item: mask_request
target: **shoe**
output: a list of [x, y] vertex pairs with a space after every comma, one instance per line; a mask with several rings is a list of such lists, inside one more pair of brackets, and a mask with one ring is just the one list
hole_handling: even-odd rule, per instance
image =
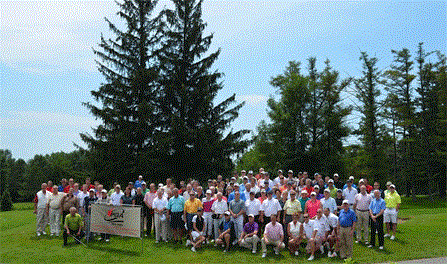
[[332, 256], [332, 255], [331, 251], [328, 251], [328, 257], [331, 258]]
[[299, 251], [295, 251], [294, 254], [296, 256], [300, 255], [299, 254]]
[[276, 255], [279, 255], [279, 253], [278, 249], [275, 249], [274, 252]]
[[98, 239], [96, 240], [101, 241], [102, 239], [102, 237], [98, 237]]
[[388, 233], [383, 236], [385, 237], [390, 237], [390, 235]]
[[216, 241], [213, 239], [209, 241], [211, 242], [209, 243], [214, 243]]
[[368, 245], [368, 248], [372, 248], [373, 246], [372, 245]]
[[364, 245], [369, 245], [369, 242], [367, 241], [363, 242], [366, 244]]
[[337, 255], [338, 254], [334, 251], [332, 255], [332, 257], [336, 257]]
[[206, 244], [210, 244], [210, 241], [208, 240], [206, 240]]
[[227, 249], [224, 249], [223, 253], [224, 251], [224, 253], [228, 252]]
[[262, 258], [265, 258], [266, 257], [266, 253], [263, 253], [262, 256]]
[[110, 240], [109, 239], [105, 239], [105, 242], [110, 242]]
[[196, 251], [195, 247], [192, 247], [191, 250], [192, 252], [196, 252]]
[[252, 254], [256, 254], [256, 250], [252, 250]]
[[187, 246], [192, 245], [191, 241], [189, 239], [187, 240], [185, 245]]
[[396, 239], [395, 238], [395, 236], [393, 235], [389, 238], [392, 240]]
[[158, 244], [159, 242], [159, 240], [156, 240], [155, 243]]
[[306, 260], [310, 261], [314, 260], [314, 256], [312, 255]]
[[54, 235], [54, 233], [50, 233], [50, 237], [53, 237]]
[[324, 247], [322, 246], [320, 246], [320, 250], [323, 255], [324, 253]]
[[237, 240], [236, 240], [232, 242], [232, 245], [236, 245], [237, 244]]
[[382, 250], [385, 248], [382, 246], [380, 246], [379, 249]]
[[48, 234], [44, 231], [42, 231], [42, 235], [46, 235]]
[[357, 244], [360, 242], [357, 240], [354, 242]]
[[36, 232], [36, 234], [38, 237], [42, 235], [41, 234], [40, 232]]

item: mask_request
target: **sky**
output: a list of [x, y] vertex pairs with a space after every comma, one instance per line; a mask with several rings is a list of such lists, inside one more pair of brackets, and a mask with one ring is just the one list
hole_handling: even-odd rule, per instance
[[[215, 98], [216, 104], [234, 94], [239, 102], [246, 102], [230, 129], [234, 130], [249, 129], [256, 133], [256, 128], [261, 120], [269, 121], [267, 114], [268, 108], [266, 103], [269, 97], [279, 98], [276, 89], [269, 84], [272, 77], [283, 73], [289, 61], [300, 61], [305, 71], [308, 57], [317, 57], [317, 67], [322, 70], [324, 60], [329, 59], [333, 68], [339, 71], [342, 78], [361, 76], [360, 52], [365, 51], [379, 59], [378, 65], [380, 70], [386, 70], [393, 59], [391, 51], [408, 48], [414, 56], [419, 42], [423, 42], [426, 51], [439, 50], [446, 54], [447, 1], [303, 1], [271, 0], [259, 1], [203, 0], [203, 19], [207, 24], [206, 33], [214, 35], [210, 51], [221, 49], [221, 53], [213, 68], [223, 73], [223, 88]], [[104, 80], [96, 67], [93, 49], [97, 48], [101, 35], [113, 38], [113, 34], [108, 30], [104, 17], [119, 25], [123, 24], [116, 15], [118, 8], [114, 1], [0, 1], [0, 149], [10, 149], [14, 158], [28, 160], [39, 154], [48, 154], [61, 151], [68, 152], [75, 150], [75, 144], [85, 147], [79, 133], [91, 133], [91, 128], [101, 124], [81, 103], [86, 102], [95, 102], [89, 91], [97, 90]], [[358, 112], [347, 118], [348, 126], [355, 128], [358, 122]], [[344, 94], [342, 103], [349, 105], [355, 101], [352, 95]], [[173, 6], [168, 0], [160, 0], [156, 9]]]

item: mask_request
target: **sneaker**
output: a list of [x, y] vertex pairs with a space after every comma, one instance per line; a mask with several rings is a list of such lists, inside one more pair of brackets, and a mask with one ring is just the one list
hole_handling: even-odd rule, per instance
[[390, 237], [390, 235], [388, 233], [383, 236], [385, 237]]
[[294, 254], [296, 256], [300, 255], [299, 254], [299, 251], [295, 251]]
[[338, 254], [334, 251], [332, 255], [332, 257], [336, 257], [337, 255]]
[[224, 253], [228, 252], [227, 249], [224, 249], [223, 253], [224, 251]]
[[50, 233], [50, 237], [53, 237], [54, 235], [54, 233]]
[[279, 255], [279, 253], [278, 249], [275, 249], [274, 251], [276, 255]]
[[102, 237], [98, 237], [97, 240], [100, 241], [102, 240]]
[[42, 234], [44, 235], [48, 234], [44, 231], [42, 231]]
[[159, 243], [159, 240], [156, 240], [155, 243]]
[[320, 246], [320, 250], [323, 255], [324, 253], [324, 247], [322, 246]]
[[369, 242], [367, 241], [363, 242], [366, 244], [364, 245], [369, 245]]
[[312, 255], [306, 260], [310, 261], [314, 260], [314, 256]]
[[360, 242], [357, 240], [354, 242], [357, 244]]
[[328, 257], [331, 258], [332, 256], [332, 255], [331, 251], [328, 251]]
[[41, 234], [40, 232], [36, 232], [36, 234], [38, 237], [42, 235]]
[[192, 252], [196, 252], [196, 251], [195, 247], [192, 247], [191, 250]]
[[379, 249], [382, 250], [385, 248], [382, 246], [380, 246]]
[[393, 235], [389, 238], [392, 240], [396, 239], [395, 238], [395, 236]]
[[373, 246], [372, 245], [368, 245], [368, 248], [372, 248]]
[[188, 239], [186, 242], [185, 246], [187, 246], [192, 245], [191, 241]]
[[216, 241], [213, 239], [209, 241], [211, 242], [209, 243], [214, 243]]
[[109, 239], [105, 239], [105, 242], [109, 242], [110, 240]]
[[263, 253], [262, 256], [262, 258], [265, 258], [266, 257], [266, 253]]
[[256, 250], [252, 250], [252, 254], [256, 254]]
[[236, 240], [232, 242], [232, 245], [236, 245], [237, 244], [237, 240]]
[[210, 241], [208, 240], [206, 240], [206, 244], [210, 244]]

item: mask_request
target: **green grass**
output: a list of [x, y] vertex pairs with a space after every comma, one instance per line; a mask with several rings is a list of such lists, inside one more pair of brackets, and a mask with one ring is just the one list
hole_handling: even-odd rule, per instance
[[[75, 262], [84, 263], [88, 262], [119, 263], [125, 262], [130, 263], [228, 263], [286, 263], [307, 262], [307, 254], [302, 254], [298, 257], [292, 256], [284, 250], [279, 256], [274, 255], [270, 249], [266, 259], [261, 258], [261, 252], [254, 255], [246, 249], [237, 249], [225, 254], [221, 250], [209, 245], [195, 253], [183, 245], [163, 244], [155, 244], [153, 238], [144, 238], [143, 240], [132, 238], [112, 237], [110, 243], [93, 242], [87, 247], [72, 244], [67, 247], [62, 248], [62, 238], [36, 237], [35, 232], [35, 216], [32, 210], [32, 204], [14, 204], [18, 210], [0, 213], [0, 263], [48, 263]], [[414, 259], [447, 256], [447, 246], [445, 238], [447, 234], [447, 214], [445, 201], [427, 202], [425, 198], [420, 198], [415, 202], [405, 198], [400, 213], [400, 217], [410, 218], [398, 226], [398, 233], [394, 242], [386, 238], [384, 251], [369, 249], [362, 245], [354, 244], [354, 261], [360, 263], [385, 262]], [[343, 262], [338, 259], [329, 259], [324, 256], [317, 255], [317, 259], [311, 263]]]

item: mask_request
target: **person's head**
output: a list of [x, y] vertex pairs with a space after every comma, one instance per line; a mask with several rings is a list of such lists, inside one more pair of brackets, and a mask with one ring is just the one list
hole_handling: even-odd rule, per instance
[[293, 189], [290, 193], [290, 198], [293, 202], [296, 198], [296, 191], [294, 190]]
[[220, 202], [222, 199], [222, 192], [219, 191], [219, 193], [218, 191], [216, 196], [218, 201]]
[[126, 186], [125, 192], [124, 192], [126, 196], [130, 196], [131, 195], [131, 191], [132, 189], [129, 185], [127, 188]]
[[75, 215], [77, 212], [76, 206], [75, 208], [74, 206], [69, 209], [71, 216], [75, 216]]
[[120, 193], [121, 191], [121, 187], [118, 183], [115, 187], [115, 191], [116, 193]]
[[102, 197], [103, 199], [107, 198], [108, 194], [106, 190], [103, 189], [101, 192]]
[[48, 189], [49, 188], [52, 188], [53, 187], [53, 183], [50, 179], [47, 184]]
[[58, 186], [56, 185], [54, 185], [52, 191], [53, 194], [56, 195], [58, 194]]
[[79, 184], [77, 183], [76, 182], [73, 186], [75, 192], [79, 190]]
[[91, 188], [89, 191], [89, 195], [90, 197], [94, 197], [95, 195], [95, 189]]
[[288, 170], [288, 177], [291, 178], [293, 177], [293, 171], [292, 170]]
[[240, 192], [239, 191], [235, 191], [234, 195], [234, 199], [237, 201], [241, 200], [240, 199]]
[[315, 185], [314, 188], [315, 192], [318, 194], [320, 192], [320, 188], [319, 185]]
[[70, 186], [73, 186], [74, 184], [74, 179], [72, 178], [70, 178], [68, 182]]
[[275, 196], [278, 198], [276, 199], [278, 199], [282, 198], [281, 193], [282, 192], [278, 189], [274, 189]]
[[317, 218], [320, 219], [321, 218], [323, 214], [323, 211], [320, 207], [317, 211]]
[[323, 212], [326, 217], [328, 217], [330, 214], [330, 210], [327, 206], [326, 208], [324, 208]]
[[331, 190], [334, 186], [334, 180], [333, 179], [329, 179], [328, 181], [328, 185]]
[[381, 194], [379, 190], [375, 189], [377, 190], [374, 190], [374, 196], [376, 199], [380, 199], [381, 198]]
[[380, 188], [380, 183], [378, 182], [374, 182], [373, 187], [375, 190], [379, 190]]
[[392, 185], [392, 182], [388, 181], [386, 184], [388, 190], [390, 190], [390, 186]]
[[61, 184], [64, 188], [67, 184], [67, 181], [64, 177], [61, 181]]
[[186, 187], [186, 191], [187, 189], [188, 193], [192, 190], [192, 185], [191, 184], [187, 184]]
[[89, 186], [91, 183], [91, 178], [87, 177], [85, 180], [85, 183]]
[[329, 199], [330, 197], [330, 190], [329, 189], [325, 189], [324, 191], [324, 195], [325, 199]]
[[249, 198], [250, 200], [254, 200], [255, 198], [255, 193], [253, 190], [249, 192]]
[[316, 199], [316, 192], [311, 192], [310, 199], [311, 197], [311, 200], [315, 201]]
[[82, 186], [82, 190], [85, 194], [86, 190], [87, 192], [88, 186], [87, 184], [83, 184]]
[[252, 223], [254, 222], [254, 215], [253, 214], [249, 214], [248, 217], [249, 222]]
[[176, 197], [177, 198], [179, 194], [179, 192], [178, 188], [174, 188], [172, 192], [175, 198]]
[[226, 222], [227, 221], [231, 220], [230, 219], [231, 213], [228, 211], [227, 210], [224, 214]]
[[266, 190], [264, 189], [263, 188], [260, 192], [262, 197], [266, 197]]
[[157, 192], [157, 196], [160, 200], [163, 196], [163, 190], [162, 189], [158, 189]]
[[[281, 197], [282, 197], [284, 201], [288, 199], [288, 194], [289, 194], [287, 190], [285, 190], [281, 193]], [[278, 191], [280, 192], [279, 189]]]
[[274, 225], [275, 224], [277, 219], [276, 218], [276, 214], [272, 214], [270, 218], [271, 218], [271, 223]]
[[74, 192], [74, 188], [72, 187], [70, 187], [69, 190], [68, 194], [71, 196], [73, 196]]
[[269, 190], [271, 191], [268, 191], [267, 196], [270, 201], [273, 197], [273, 191]]
[[351, 188], [352, 186], [352, 180], [348, 179], [346, 183], [348, 188]]
[[143, 188], [139, 187], [137, 189], [137, 194], [141, 195], [142, 193], [142, 189]]
[[339, 174], [336, 173], [333, 175], [334, 181], [338, 181], [339, 179]]
[[239, 191], [239, 184], [235, 183], [237, 184], [234, 184], [233, 189], [235, 191]]
[[132, 189], [134, 188], [134, 183], [133, 182], [129, 182], [128, 185], [129, 188]]
[[138, 176], [139, 181], [142, 181], [143, 180], [143, 176], [141, 175]]
[[305, 213], [303, 216], [304, 222], [307, 223], [309, 222], [309, 214]]
[[45, 191], [46, 193], [47, 185], [46, 183], [42, 183], [41, 185], [41, 189], [44, 193]]
[[142, 190], [146, 190], [147, 188], [147, 186], [145, 182], [143, 182], [141, 183], [142, 187]]
[[208, 189], [205, 194], [207, 198], [207, 199], [211, 199], [212, 193], [213, 192], [209, 189]]
[[149, 186], [151, 192], [154, 192], [156, 189], [155, 183], [151, 183]]
[[309, 187], [310, 187], [312, 182], [311, 179], [307, 178], [306, 181], [306, 186]]
[[301, 192], [301, 196], [303, 199], [308, 197], [308, 192], [306, 190], [302, 190]]
[[299, 214], [295, 212], [292, 216], [292, 220], [295, 224], [299, 219]]
[[101, 184], [99, 184], [97, 188], [97, 189], [100, 193], [103, 189], [103, 185]]
[[394, 193], [395, 191], [395, 186], [393, 183], [391, 186], [390, 184], [390, 189], [389, 189], [391, 193]]
[[360, 190], [361, 194], [365, 195], [366, 193], [366, 187], [364, 184], [360, 186]]
[[191, 191], [189, 192], [190, 198], [191, 201], [195, 199], [196, 197], [195, 198], [196, 194], [194, 191]]
[[349, 201], [347, 200], [343, 200], [342, 205], [343, 209], [345, 209], [347, 211], [349, 208]]

